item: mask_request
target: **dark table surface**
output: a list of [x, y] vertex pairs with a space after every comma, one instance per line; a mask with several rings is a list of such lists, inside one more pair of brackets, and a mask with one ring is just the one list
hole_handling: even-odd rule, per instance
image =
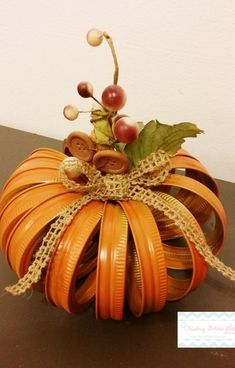
[[[123, 321], [119, 322], [110, 320], [104, 321], [95, 319], [94, 307], [90, 307], [87, 311], [81, 314], [73, 315], [48, 304], [42, 293], [34, 292], [23, 297], [14, 297], [4, 293], [4, 287], [16, 281], [16, 275], [8, 268], [1, 254], [0, 259], [0, 367], [9, 368], [44, 368], [77, 367], [81, 368], [112, 367], [133, 368], [177, 367], [183, 368], [188, 367], [235, 367], [235, 349], [177, 349], [177, 311], [235, 311], [235, 284], [224, 278], [216, 271], [210, 270], [207, 277], [202, 285], [182, 300], [168, 304], [162, 312], [149, 314], [137, 319], [126, 312]], [[22, 160], [34, 149], [40, 147], [51, 147], [61, 150], [62, 144], [56, 140], [0, 126], [0, 183], [1, 187], [16, 165]], [[235, 233], [234, 229], [235, 219], [235, 184], [219, 180], [218, 182], [221, 193], [221, 198], [228, 217], [228, 228], [227, 239], [221, 257], [224, 262], [235, 268]]]

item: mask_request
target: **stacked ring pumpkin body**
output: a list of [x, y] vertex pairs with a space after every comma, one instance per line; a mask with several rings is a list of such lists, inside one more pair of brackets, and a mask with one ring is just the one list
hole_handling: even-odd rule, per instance
[[[126, 299], [133, 315], [140, 316], [144, 313], [161, 310], [167, 301], [181, 299], [204, 280], [207, 272], [207, 265], [204, 259], [196, 250], [192, 240], [186, 238], [176, 224], [161, 212], [142, 203], [131, 200], [127, 201], [105, 202], [94, 200], [82, 208], [75, 216], [58, 240], [42, 280], [47, 298], [53, 304], [70, 312], [77, 312], [82, 310], [95, 300], [97, 318], [107, 318], [122, 319]], [[64, 208], [85, 194], [68, 191], [58, 180], [58, 172], [61, 163], [67, 156], [52, 149], [42, 149], [34, 151], [29, 157], [18, 166], [5, 185], [0, 200], [0, 244], [6, 260], [19, 277], [23, 277], [34, 258], [35, 254], [48, 230]], [[218, 254], [224, 242], [226, 224], [224, 210], [217, 196], [218, 192], [216, 184], [201, 163], [185, 151], [181, 150], [171, 159], [172, 171], [165, 181], [152, 191], [161, 191], [168, 196], [172, 196], [190, 211], [204, 232], [205, 239], [214, 254]]]

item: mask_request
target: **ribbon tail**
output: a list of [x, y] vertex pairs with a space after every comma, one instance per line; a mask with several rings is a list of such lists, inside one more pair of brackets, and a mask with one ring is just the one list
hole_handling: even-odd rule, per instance
[[58, 240], [64, 232], [67, 227], [72, 221], [75, 216], [80, 209], [87, 204], [92, 200], [92, 195], [87, 194], [66, 207], [59, 215], [57, 219], [51, 226], [48, 232], [43, 239], [41, 245], [35, 255], [35, 258], [33, 262], [29, 267], [27, 273], [21, 278], [20, 278], [16, 284], [6, 287], [5, 290], [13, 295], [20, 295], [25, 293], [33, 284], [37, 283], [40, 279], [42, 274], [42, 270], [48, 265], [52, 254], [56, 246]]
[[137, 190], [131, 198], [135, 200], [139, 200], [143, 202], [147, 205], [156, 209], [164, 213], [164, 215], [174, 222], [188, 239], [193, 242], [195, 247], [198, 252], [212, 268], [215, 268], [219, 272], [225, 277], [235, 282], [235, 271], [231, 267], [227, 266], [213, 254], [210, 248], [198, 223], [194, 217], [191, 213], [183, 204], [173, 197], [165, 193], [159, 192], [155, 192], [138, 187], [138, 192]]

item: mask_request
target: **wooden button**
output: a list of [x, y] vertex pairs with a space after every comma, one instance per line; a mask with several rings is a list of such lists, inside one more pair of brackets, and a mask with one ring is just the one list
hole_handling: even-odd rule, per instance
[[93, 158], [93, 162], [97, 169], [98, 169], [103, 172], [111, 174], [122, 174], [126, 173], [129, 169], [130, 163], [128, 159], [125, 154], [112, 150], [103, 150], [96, 153]]
[[89, 162], [92, 160], [95, 150], [96, 152], [96, 147], [92, 140], [91, 139], [86, 133], [80, 132], [72, 132], [65, 141], [64, 144], [64, 150], [66, 154], [71, 153], [71, 155], [75, 157], [84, 161]]

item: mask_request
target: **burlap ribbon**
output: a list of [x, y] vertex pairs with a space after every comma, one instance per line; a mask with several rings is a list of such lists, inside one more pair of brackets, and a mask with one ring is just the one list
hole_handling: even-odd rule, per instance
[[[59, 172], [59, 181], [63, 183], [65, 187], [72, 191], [84, 193], [83, 197], [77, 200], [67, 207], [59, 214], [57, 219], [51, 226], [35, 256], [33, 263], [29, 267], [27, 272], [16, 284], [5, 289], [14, 295], [20, 295], [30, 288], [33, 283], [37, 283], [40, 279], [42, 274], [42, 270], [47, 266], [58, 241], [79, 210], [85, 205], [93, 200], [99, 200], [103, 201], [114, 200], [133, 200], [140, 201], [152, 208], [154, 208], [161, 212], [178, 226], [185, 238], [192, 242], [197, 250], [204, 258], [210, 266], [215, 268], [226, 277], [235, 281], [235, 272], [231, 268], [224, 265], [212, 252], [206, 241], [204, 234], [201, 228], [189, 210], [181, 203], [176, 199], [165, 193], [150, 189], [154, 188], [163, 182], [169, 174], [170, 169], [170, 156], [162, 151], [150, 154], [147, 158], [139, 162], [136, 168], [126, 174], [120, 175], [112, 175], [108, 174], [104, 175], [93, 166], [74, 157], [66, 158], [62, 163]], [[78, 182], [69, 178], [71, 173], [78, 178]]]
[[[145, 159], [139, 162], [136, 168], [125, 174], [110, 174], [102, 175], [102, 173], [93, 166], [74, 157], [69, 157], [64, 160], [60, 168], [60, 179], [64, 186], [70, 190], [82, 193], [88, 193], [92, 198], [104, 201], [109, 200], [127, 200], [132, 199], [135, 194], [139, 192], [141, 188], [153, 187], [158, 185], [164, 181], [168, 175], [170, 170], [170, 160], [169, 155], [161, 151], [160, 152], [151, 154]], [[81, 184], [69, 179], [69, 172], [78, 177], [80, 176], [83, 181]]]

